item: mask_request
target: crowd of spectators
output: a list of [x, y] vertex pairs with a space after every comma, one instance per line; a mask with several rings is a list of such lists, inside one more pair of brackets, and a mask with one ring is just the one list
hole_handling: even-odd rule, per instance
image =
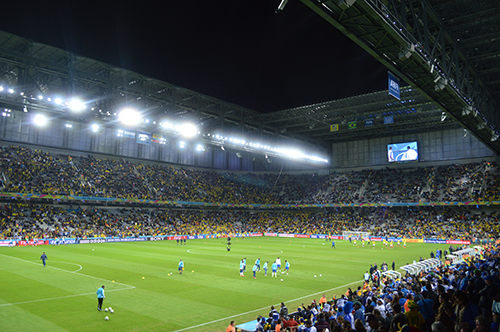
[[12, 238], [35, 239], [65, 237], [119, 237], [218, 234], [222, 236], [240, 233], [286, 233], [340, 235], [347, 231], [365, 231], [376, 237], [426, 238], [439, 239], [485, 240], [498, 237], [500, 233], [499, 215], [493, 212], [487, 213], [474, 207], [457, 206], [444, 209], [437, 209], [433, 207], [385, 207], [324, 209], [319, 211], [303, 211], [299, 210], [279, 211], [195, 210], [148, 208], [129, 208], [51, 205], [41, 204], [17, 203], [0, 203], [0, 238]]
[[301, 304], [296, 310], [289, 310], [283, 302], [279, 311], [272, 306], [269, 314], [265, 313], [259, 317], [256, 325], [257, 331], [306, 331], [365, 332], [369, 331], [384, 332], [428, 332], [498, 332], [500, 325], [500, 247], [485, 245], [481, 253], [476, 256], [466, 257], [465, 261], [455, 265], [444, 266], [414, 275], [409, 274], [395, 279], [381, 274], [376, 264], [369, 269], [371, 273], [363, 284], [352, 291], [350, 287], [345, 294], [329, 296], [324, 295], [319, 301], [314, 300], [308, 305]]
[[133, 163], [126, 160], [107, 158], [99, 159], [92, 156], [76, 156], [60, 155], [20, 146], [2, 146], [0, 150], [0, 191], [7, 192], [102, 197], [148, 199], [191, 202], [251, 204], [291, 204], [366, 203], [491, 200], [499, 198], [498, 165], [488, 162], [432, 167], [417, 167], [402, 169], [391, 168], [344, 172], [332, 172], [328, 175], [306, 174], [297, 175], [276, 173], [271, 174], [239, 173], [219, 171], [196, 170], [157, 163]]

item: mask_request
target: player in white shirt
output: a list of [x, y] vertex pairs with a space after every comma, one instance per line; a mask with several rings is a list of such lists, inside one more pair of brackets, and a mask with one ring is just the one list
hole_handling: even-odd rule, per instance
[[281, 271], [281, 261], [279, 257], [276, 259], [277, 270], [278, 269], [280, 273]]

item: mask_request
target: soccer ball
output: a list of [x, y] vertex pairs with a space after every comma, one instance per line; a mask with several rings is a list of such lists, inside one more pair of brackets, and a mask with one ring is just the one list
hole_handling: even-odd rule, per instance
[[109, 319], [108, 315], [107, 317], [106, 315], [105, 320], [108, 321]]
[[281, 283], [283, 280], [284, 279], [281, 279]]
[[319, 276], [322, 277], [321, 273]]
[[314, 275], [315, 278], [318, 276]]
[[110, 309], [110, 311], [113, 315], [114, 311], [114, 310]]
[[108, 308], [104, 308], [106, 309], [103, 311], [108, 312]]

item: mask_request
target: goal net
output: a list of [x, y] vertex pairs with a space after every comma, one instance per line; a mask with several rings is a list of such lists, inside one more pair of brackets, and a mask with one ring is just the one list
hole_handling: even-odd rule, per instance
[[342, 233], [344, 241], [345, 240], [350, 240], [348, 239], [355, 240], [359, 240], [368, 239], [371, 233], [370, 232], [352, 231], [345, 231]]

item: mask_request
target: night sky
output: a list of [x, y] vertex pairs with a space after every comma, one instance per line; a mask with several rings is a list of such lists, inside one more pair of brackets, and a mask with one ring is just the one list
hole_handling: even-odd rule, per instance
[[290, 0], [283, 13], [274, 14], [280, 0], [204, 0], [115, 2], [91, 1], [17, 2], [13, 1], [2, 4], [1, 30], [5, 31], [109, 64], [120, 67], [254, 110], [263, 113], [387, 89], [387, 69], [298, 0]]

